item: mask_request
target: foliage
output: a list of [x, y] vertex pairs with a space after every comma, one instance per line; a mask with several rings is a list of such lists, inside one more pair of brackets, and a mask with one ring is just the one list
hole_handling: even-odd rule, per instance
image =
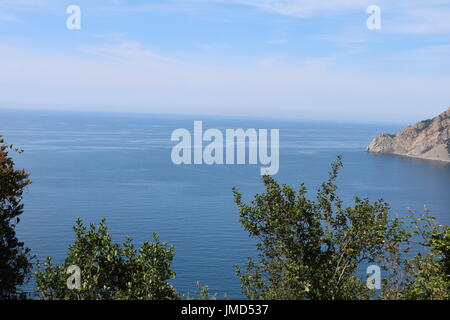
[[448, 226], [430, 227], [420, 234], [426, 240], [424, 244], [432, 249], [425, 255], [419, 254], [409, 261], [403, 256], [411, 249], [407, 246], [418, 234], [413, 227], [406, 227], [401, 219], [389, 219], [389, 205], [382, 200], [371, 202], [367, 199], [355, 198], [353, 206], [345, 208], [337, 193], [336, 181], [339, 170], [342, 166], [342, 161], [339, 157], [333, 164], [327, 181], [318, 189], [314, 200], [307, 199], [307, 189], [303, 183], [297, 191], [286, 185], [281, 186], [270, 176], [263, 176], [265, 193], [255, 195], [250, 204], [243, 203], [241, 194], [234, 187], [233, 192], [240, 213], [241, 223], [251, 236], [257, 239], [257, 257], [248, 259], [244, 270], [240, 267], [236, 267], [236, 271], [241, 281], [242, 292], [250, 299], [368, 299], [376, 296], [376, 292], [367, 289], [366, 280], [358, 276], [358, 267], [365, 264], [377, 264], [387, 272], [382, 292], [377, 294], [382, 298], [393, 299], [407, 298], [428, 299], [448, 296], [449, 237]]
[[23, 242], [19, 241], [16, 235], [15, 228], [20, 221], [20, 216], [23, 212], [23, 208], [22, 197], [24, 188], [32, 182], [29, 179], [29, 174], [22, 170], [15, 169], [15, 164], [13, 160], [9, 155], [9, 151], [21, 152], [20, 150], [14, 149], [12, 145], [6, 145], [0, 135], [0, 300], [7, 299], [12, 299], [25, 298], [25, 294], [18, 288], [24, 284], [29, 277], [32, 258], [30, 254], [30, 249], [26, 248]]
[[[425, 210], [424, 214], [417, 216], [411, 210], [411, 214], [408, 218], [408, 224], [405, 228], [407, 235], [407, 239], [402, 245], [402, 251], [398, 250], [400, 246], [389, 248], [390, 256], [386, 255], [382, 265], [387, 274], [383, 281], [383, 285], [380, 297], [382, 299], [433, 300], [450, 300], [450, 227], [446, 225], [439, 225], [435, 223], [435, 218], [429, 215], [429, 211]], [[415, 250], [415, 254], [410, 258], [405, 257], [401, 252], [407, 253]]]
[[197, 287], [197, 296], [191, 296], [188, 294], [186, 298], [188, 299], [186, 300], [217, 300], [217, 294], [211, 295], [209, 291], [209, 287], [207, 285], [203, 285], [199, 282], [198, 281], [196, 285]]
[[[373, 202], [355, 197], [352, 207], [345, 207], [337, 192], [336, 180], [343, 161], [339, 158], [332, 165], [328, 180], [320, 186], [313, 199], [308, 198], [308, 190], [302, 183], [297, 191], [286, 185], [280, 185], [270, 176], [262, 177], [266, 192], [256, 195], [250, 204], [243, 203], [242, 195], [234, 187], [233, 191], [243, 227], [257, 240], [257, 257], [248, 259], [245, 269], [237, 266], [236, 271], [241, 281], [242, 292], [250, 299], [432, 299], [450, 300], [450, 226], [437, 224], [427, 210], [417, 217], [414, 211], [404, 219], [389, 219], [389, 205], [382, 200]], [[122, 244], [113, 243], [104, 218], [98, 226], [91, 224], [87, 228], [79, 218], [74, 226], [75, 238], [62, 265], [53, 265], [50, 256], [44, 264], [40, 264], [36, 273], [36, 296], [42, 299], [106, 300], [121, 299], [180, 299], [179, 295], [167, 281], [176, 277], [171, 268], [175, 250], [153, 234], [153, 242], [146, 241], [137, 249], [128, 236]], [[19, 288], [29, 279], [33, 259], [28, 248], [17, 239], [15, 229], [23, 212], [22, 196], [24, 188], [31, 183], [27, 172], [15, 169], [15, 163], [8, 153], [12, 151], [21, 152], [4, 143], [0, 135], [0, 299], [15, 299], [27, 297]], [[383, 269], [382, 289], [378, 291], [368, 290], [360, 268], [369, 264], [377, 264]], [[72, 265], [81, 268], [80, 289], [69, 289], [68, 280], [72, 275], [67, 273]], [[198, 297], [186, 297], [190, 299], [212, 300], [218, 297], [209, 293], [209, 287], [198, 284]]]
[[[175, 273], [170, 269], [174, 255], [173, 248], [168, 246], [166, 242], [160, 242], [157, 235], [153, 233], [153, 242], [144, 241], [139, 250], [135, 249], [131, 238], [127, 237], [122, 244], [114, 244], [106, 226], [106, 219], [102, 220], [98, 227], [92, 223], [89, 228], [84, 226], [82, 221], [78, 219], [74, 228], [76, 239], [70, 247], [65, 263], [61, 265], [53, 266], [49, 257], [44, 265], [39, 265], [39, 269], [36, 275], [36, 295], [42, 299], [48, 299], [101, 300], [126, 299], [137, 300], [145, 299], [152, 300], [177, 299], [178, 295], [172, 286], [165, 281], [175, 277]], [[78, 266], [81, 270], [81, 289], [69, 289], [67, 285], [68, 276], [67, 271], [70, 265]]]

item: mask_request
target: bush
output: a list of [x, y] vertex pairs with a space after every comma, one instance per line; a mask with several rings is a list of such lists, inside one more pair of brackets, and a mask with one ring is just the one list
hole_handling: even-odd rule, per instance
[[[400, 219], [389, 219], [389, 205], [382, 200], [371, 202], [367, 199], [355, 198], [353, 206], [345, 208], [337, 193], [336, 179], [342, 164], [340, 156], [332, 167], [327, 181], [318, 189], [314, 200], [307, 199], [307, 189], [303, 183], [297, 191], [286, 185], [280, 186], [273, 177], [263, 176], [265, 193], [256, 195], [249, 205], [242, 202], [242, 195], [234, 188], [234, 197], [240, 213], [241, 223], [251, 236], [257, 239], [257, 249], [258, 255], [256, 259], [249, 258], [244, 269], [236, 266], [236, 271], [241, 281], [242, 292], [251, 299], [368, 299], [376, 297], [390, 299], [448, 299], [449, 273], [449, 226], [436, 226], [427, 223], [425, 231], [419, 232], [422, 222], [432, 222], [432, 218], [413, 218], [412, 226], [408, 226]], [[367, 288], [367, 280], [358, 275], [358, 267], [365, 264], [377, 264], [386, 272], [381, 293]], [[413, 244], [420, 247], [416, 256], [409, 260], [403, 257], [410, 249], [414, 238], [420, 236], [425, 241]]]
[[[170, 269], [174, 255], [172, 247], [168, 247], [165, 242], [160, 242], [157, 235], [153, 233], [153, 242], [144, 242], [139, 250], [135, 249], [131, 238], [127, 237], [123, 244], [114, 244], [106, 226], [106, 219], [102, 220], [98, 227], [93, 224], [88, 228], [84, 226], [82, 221], [78, 219], [74, 228], [76, 239], [70, 247], [65, 263], [61, 265], [53, 266], [49, 257], [44, 265], [38, 265], [39, 269], [36, 275], [36, 295], [42, 299], [98, 300], [125, 299], [139, 300], [144, 299], [158, 300], [177, 299], [178, 295], [172, 286], [165, 281], [175, 277], [175, 273]], [[69, 289], [67, 282], [70, 275], [66, 273], [72, 265], [81, 268], [80, 289]]]
[[28, 280], [32, 264], [32, 257], [29, 249], [25, 247], [23, 242], [19, 241], [16, 235], [15, 230], [16, 225], [20, 222], [20, 216], [23, 212], [22, 196], [24, 188], [31, 183], [28, 173], [23, 170], [16, 170], [14, 160], [8, 155], [9, 151], [22, 152], [9, 145], [4, 144], [4, 141], [0, 135], [0, 300], [11, 299], [25, 298], [27, 295], [18, 288]]

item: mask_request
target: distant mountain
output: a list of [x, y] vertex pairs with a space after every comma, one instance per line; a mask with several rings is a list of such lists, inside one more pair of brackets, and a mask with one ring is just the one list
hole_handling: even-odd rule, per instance
[[394, 154], [427, 159], [445, 161], [450, 161], [450, 108], [435, 118], [422, 121], [414, 125], [407, 127], [396, 134], [389, 134], [383, 133], [374, 139], [366, 149], [366, 152]]

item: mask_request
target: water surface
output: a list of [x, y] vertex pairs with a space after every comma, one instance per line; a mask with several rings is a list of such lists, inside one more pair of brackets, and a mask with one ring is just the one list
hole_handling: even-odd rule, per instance
[[97, 222], [104, 216], [115, 240], [122, 240], [125, 235], [130, 235], [138, 243], [151, 237], [152, 232], [157, 232], [161, 239], [175, 246], [174, 268], [177, 274], [173, 284], [182, 293], [193, 292], [197, 281], [207, 284], [213, 293], [226, 293], [233, 298], [241, 298], [238, 278], [234, 274], [233, 265], [245, 263], [246, 257], [254, 254], [254, 243], [241, 228], [231, 191], [232, 186], [238, 187], [246, 199], [263, 190], [259, 174], [260, 165], [228, 166], [176, 166], [171, 162], [170, 153], [174, 143], [170, 141], [171, 132], [178, 128], [186, 128], [192, 131], [194, 120], [203, 120], [204, 129], [211, 128], [276, 128], [280, 129], [280, 171], [276, 177], [280, 182], [297, 186], [303, 181], [313, 192], [326, 177], [330, 164], [341, 153], [344, 158], [344, 167], [338, 180], [340, 195], [349, 205], [355, 195], [376, 199], [383, 198], [391, 204], [393, 214], [405, 215], [409, 207], [420, 211], [426, 204], [441, 223], [450, 224], [450, 164], [397, 156], [368, 154], [363, 150], [373, 137], [382, 132], [396, 132], [404, 125], [384, 124], [340, 123], [293, 120], [174, 116], [131, 114], [0, 110], [0, 132], [8, 141], [25, 150], [24, 154], [15, 157], [17, 164], [31, 173], [33, 183], [25, 192], [25, 213], [18, 229], [19, 236], [40, 260], [49, 255], [61, 263], [74, 236], [72, 227], [76, 218], [80, 217], [87, 222]]

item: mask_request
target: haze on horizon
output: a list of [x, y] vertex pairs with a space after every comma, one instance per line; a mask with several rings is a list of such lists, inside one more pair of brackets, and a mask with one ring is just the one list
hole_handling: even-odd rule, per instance
[[[414, 121], [434, 117], [450, 106], [450, 1], [446, 0], [377, 0], [168, 0], [164, 1], [126, 0], [0, 0], [0, 108], [115, 111], [243, 116], [288, 117], [316, 119]], [[369, 30], [366, 26], [368, 5], [377, 5], [381, 8], [382, 30]], [[67, 30], [67, 7], [74, 3], [81, 8], [81, 30]]]

